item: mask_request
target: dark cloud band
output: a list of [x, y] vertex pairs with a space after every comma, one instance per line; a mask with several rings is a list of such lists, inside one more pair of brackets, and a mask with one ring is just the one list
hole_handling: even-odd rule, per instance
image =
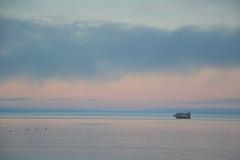
[[24, 21], [0, 19], [0, 78], [2, 79], [19, 76], [27, 76], [38, 79], [59, 78], [80, 78], [84, 79], [117, 76], [127, 73], [133, 73], [171, 71], [177, 72], [190, 71], [204, 67], [213, 67], [226, 68], [240, 66], [240, 29], [229, 30], [225, 28], [217, 28], [209, 30], [204, 30], [194, 27], [186, 27], [173, 31], [160, 30], [153, 28], [141, 26], [129, 26], [124, 24], [112, 23], [107, 23], [100, 25], [90, 25], [86, 22], [82, 22], [65, 25], [49, 25]]

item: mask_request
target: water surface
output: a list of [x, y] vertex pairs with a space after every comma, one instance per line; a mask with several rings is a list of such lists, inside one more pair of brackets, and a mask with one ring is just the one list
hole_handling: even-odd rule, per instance
[[0, 118], [0, 159], [13, 160], [67, 160], [158, 160], [208, 160], [212, 159], [225, 160], [240, 160], [240, 121], [234, 120], [229, 121], [223, 120], [184, 120], [162, 119], [130, 118], [96, 118], [55, 118], [41, 118], [37, 117], [19, 118]]

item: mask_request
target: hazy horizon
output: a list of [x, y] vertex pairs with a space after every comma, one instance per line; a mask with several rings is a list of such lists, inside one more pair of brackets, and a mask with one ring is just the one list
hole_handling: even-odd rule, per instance
[[236, 0], [212, 0], [192, 1], [188, 0], [180, 1], [175, 0], [169, 1], [165, 0], [153, 1], [141, 0], [126, 1], [108, 0], [99, 2], [95, 0], [85, 1], [80, 0], [60, 1], [38, 1], [20, 0], [14, 1], [0, 0], [0, 111], [5, 108], [54, 109], [69, 109], [101, 108], [125, 110], [155, 108], [240, 108], [240, 26], [239, 18], [240, 14], [240, 3]]
[[0, 0], [0, 159], [13, 160], [154, 160], [240, 160], [240, 15], [240, 0]]

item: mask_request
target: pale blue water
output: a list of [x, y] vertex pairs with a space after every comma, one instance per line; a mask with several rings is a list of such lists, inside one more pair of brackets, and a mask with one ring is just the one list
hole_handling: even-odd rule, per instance
[[92, 118], [96, 117], [100, 118], [102, 117], [107, 118], [105, 117], [112, 118], [134, 118], [157, 119], [173, 119], [173, 114], [177, 112], [184, 112], [191, 111], [192, 119], [195, 120], [203, 119], [208, 120], [240, 120], [240, 109], [188, 109], [190, 110], [184, 109], [158, 109], [154, 110], [119, 110], [85, 110], [81, 111], [77, 110], [76, 111], [68, 110], [62, 110], [58, 111], [52, 110], [51, 111], [47, 110], [34, 111], [34, 110], [21, 111], [17, 110], [10, 111], [6, 110], [1, 110], [0, 113], [0, 117], [27, 117], [60, 118], [88, 118], [86, 117]]
[[99, 160], [184, 160], [209, 160], [213, 159], [222, 160], [239, 160], [240, 156], [240, 121], [208, 120], [174, 120], [152, 119], [136, 119], [100, 118], [83, 118], [79, 119], [67, 118], [56, 118], [52, 119], [42, 118], [0, 118], [0, 159], [7, 160]]
[[1, 113], [0, 118], [0, 159], [7, 160], [105, 160], [210, 160], [214, 159], [221, 160], [240, 160], [240, 120], [238, 112], [209, 112], [205, 113], [196, 110], [192, 113], [193, 119], [189, 120], [177, 120], [172, 118], [172, 111], [160, 112], [148, 111], [150, 112], [102, 111], [71, 112], [31, 113]]

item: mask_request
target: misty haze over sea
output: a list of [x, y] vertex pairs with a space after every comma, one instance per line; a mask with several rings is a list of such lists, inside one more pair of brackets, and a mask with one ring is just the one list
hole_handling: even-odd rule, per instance
[[240, 4], [240, 0], [0, 0], [0, 160], [240, 160]]

